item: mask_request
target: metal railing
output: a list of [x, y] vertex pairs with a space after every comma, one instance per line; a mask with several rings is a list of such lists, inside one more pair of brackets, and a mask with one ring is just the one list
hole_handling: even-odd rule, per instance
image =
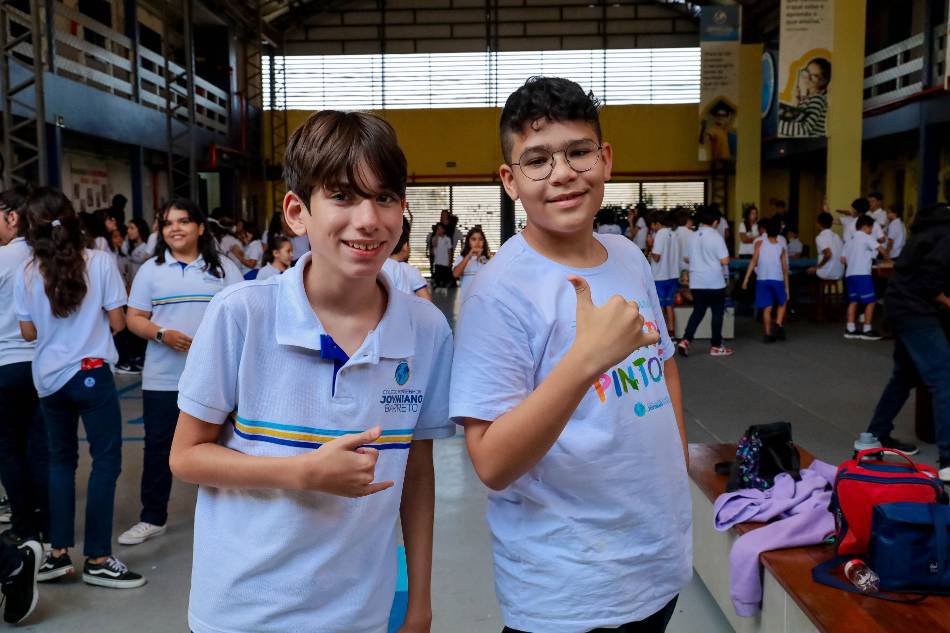
[[[132, 42], [130, 38], [57, 1], [54, 5], [54, 58], [51, 65], [46, 45], [43, 51], [43, 60], [47, 69], [52, 68], [55, 73], [86, 84], [122, 98], [133, 100], [137, 91], [140, 103], [164, 112], [166, 108], [166, 93], [171, 90], [173, 99], [185, 99], [178, 87], [166, 77], [166, 66], [164, 57], [140, 45], [138, 59], [134, 60]], [[228, 92], [196, 76], [196, 124], [221, 134], [228, 134]], [[183, 68], [171, 62], [168, 66], [168, 72], [172, 78], [182, 75]], [[32, 58], [32, 46], [23, 43], [16, 51], [25, 57]]]
[[[925, 88], [923, 80], [925, 33], [919, 33], [909, 38], [866, 56], [864, 66], [864, 111], [872, 110], [896, 102], [920, 92]], [[942, 25], [935, 29], [932, 44], [931, 58], [934, 77], [942, 77], [946, 53], [946, 33]]]

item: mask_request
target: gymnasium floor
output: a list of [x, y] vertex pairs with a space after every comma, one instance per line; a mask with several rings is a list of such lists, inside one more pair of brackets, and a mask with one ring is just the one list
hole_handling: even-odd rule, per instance
[[[795, 440], [825, 461], [836, 463], [849, 457], [852, 439], [863, 430], [890, 371], [891, 342], [874, 343], [843, 340], [839, 324], [819, 326], [796, 322], [789, 326], [789, 343], [763, 346], [759, 326], [750, 319], [737, 320], [736, 356], [722, 360], [705, 355], [706, 342], [696, 342], [693, 356], [681, 362], [689, 442], [734, 441], [749, 423], [792, 420]], [[195, 488], [176, 482], [172, 495], [169, 530], [165, 536], [136, 547], [116, 546], [114, 552], [134, 569], [148, 576], [149, 584], [138, 590], [114, 591], [86, 586], [80, 581], [41, 585], [41, 602], [25, 631], [85, 633], [181, 633], [187, 631], [187, 611]], [[460, 436], [436, 444], [437, 503], [435, 552], [433, 573], [434, 633], [497, 633], [502, 627], [493, 591], [489, 538], [484, 520], [485, 490], [472, 471]], [[141, 400], [137, 380], [119, 376], [124, 420], [124, 468], [118, 486], [115, 535], [137, 521], [139, 508], [138, 493], [142, 451]], [[701, 582], [696, 577], [681, 596], [669, 633], [725, 633], [731, 629]], [[76, 535], [82, 535], [82, 512], [89, 458], [82, 454], [77, 481], [80, 496]], [[913, 422], [910, 406], [899, 417], [896, 437], [912, 439]], [[454, 294], [436, 299], [451, 320], [455, 302]], [[936, 447], [924, 445], [918, 458], [925, 463], [935, 463]], [[73, 552], [73, 561], [81, 564], [81, 543]]]

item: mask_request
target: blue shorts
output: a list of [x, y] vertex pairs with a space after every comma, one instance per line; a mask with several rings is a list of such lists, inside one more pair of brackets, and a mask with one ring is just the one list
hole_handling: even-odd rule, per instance
[[758, 309], [769, 308], [776, 304], [780, 306], [786, 304], [787, 298], [784, 282], [776, 280], [757, 280], [755, 294], [755, 307]]
[[661, 307], [673, 306], [675, 302], [675, 297], [679, 288], [679, 279], [672, 279], [655, 281], [656, 290]]
[[874, 287], [873, 279], [871, 275], [856, 275], [847, 277], [846, 276], [845, 280], [849, 303], [858, 303], [867, 305], [876, 302], [877, 299]]

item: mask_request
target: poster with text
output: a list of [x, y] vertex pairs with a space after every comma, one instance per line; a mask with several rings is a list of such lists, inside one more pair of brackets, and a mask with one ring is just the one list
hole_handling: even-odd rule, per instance
[[707, 6], [702, 8], [700, 20], [701, 76], [699, 115], [698, 154], [700, 161], [732, 161], [736, 159], [737, 144], [736, 123], [738, 108], [739, 85], [738, 81], [740, 49], [740, 6]]
[[779, 62], [779, 119], [778, 132], [780, 137], [798, 137], [811, 138], [827, 136], [826, 122], [828, 105], [828, 91], [832, 78], [833, 0], [782, 0], [781, 9]]

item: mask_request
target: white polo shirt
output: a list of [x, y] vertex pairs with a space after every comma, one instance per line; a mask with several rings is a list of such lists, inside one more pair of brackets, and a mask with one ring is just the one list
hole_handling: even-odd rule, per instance
[[887, 225], [887, 235], [888, 239], [893, 241], [889, 255], [893, 259], [899, 258], [906, 242], [906, 229], [904, 224], [900, 218], [896, 218]]
[[303, 272], [311, 257], [305, 254], [294, 267], [278, 277], [235, 285], [220, 292], [211, 303], [195, 337], [180, 383], [178, 402], [181, 410], [209, 423], [223, 424], [219, 444], [246, 455], [284, 457], [306, 454], [334, 438], [380, 424], [384, 434], [372, 447], [379, 449], [375, 481], [395, 480], [394, 488], [357, 500], [316, 492], [228, 489], [200, 486], [196, 511], [189, 626], [196, 633], [327, 633], [385, 633], [396, 586], [396, 527], [410, 441], [448, 437], [455, 431], [448, 417], [448, 393], [452, 351], [452, 334], [443, 314], [428, 301], [392, 290], [385, 275], [377, 277], [388, 289], [388, 307], [381, 321], [347, 362], [320, 358], [333, 354], [320, 338], [326, 333], [309, 303], [303, 286]]
[[[224, 276], [219, 278], [206, 269], [204, 258], [200, 256], [193, 262], [185, 264], [174, 259], [171, 253], [166, 251], [164, 264], [158, 264], [156, 258], [149, 259], [139, 270], [133, 282], [128, 303], [130, 307], [151, 313], [150, 320], [160, 327], [180, 331], [189, 336], [194, 336], [208, 305], [215, 294], [226, 286], [241, 282], [243, 278], [236, 266], [227, 258], [220, 258]], [[149, 339], [142, 376], [142, 390], [167, 391], [176, 391], [181, 373], [184, 367], [187, 354], [176, 351], [164, 344]]]
[[679, 278], [681, 257], [680, 253], [679, 242], [672, 230], [667, 227], [663, 227], [655, 234], [651, 255], [659, 255], [661, 260], [657, 263], [651, 256], [650, 264], [654, 280], [661, 281]]
[[816, 273], [819, 278], [829, 280], [838, 280], [842, 278], [844, 271], [844, 266], [840, 260], [843, 248], [843, 241], [836, 233], [830, 229], [823, 229], [816, 238], [817, 257], [819, 262], [822, 260], [824, 250], [828, 248], [831, 252], [831, 258], [822, 266], [817, 269]]
[[[260, 268], [262, 264], [262, 259], [264, 251], [261, 240], [253, 240], [245, 246], [243, 250], [247, 259], [252, 259], [256, 261], [254, 268]], [[249, 272], [252, 268], [243, 265], [240, 266], [242, 274]]]
[[387, 258], [382, 267], [382, 272], [386, 274], [390, 282], [396, 289], [406, 293], [413, 294], [420, 289], [429, 287], [427, 283], [416, 268], [407, 263]]
[[113, 366], [118, 359], [106, 312], [125, 305], [127, 297], [125, 287], [111, 255], [103, 251], [85, 249], [87, 291], [79, 307], [66, 318], [54, 317], [45, 291], [43, 278], [35, 261], [27, 261], [18, 269], [14, 292], [16, 316], [19, 321], [32, 322], [38, 332], [36, 352], [32, 367], [33, 378], [39, 397], [46, 397], [56, 392], [79, 371], [83, 358], [99, 358]]
[[576, 269], [559, 264], [534, 251], [521, 234], [508, 240], [479, 274], [461, 311], [453, 366], [450, 413], [456, 423], [467, 417], [494, 422], [524, 401], [544, 381], [575, 340], [576, 293], [566, 277], [570, 274], [582, 275], [589, 283], [594, 304], [601, 305], [615, 294], [637, 302], [646, 321], [659, 330], [661, 343], [635, 352], [600, 376], [587, 392], [552, 448], [533, 468], [502, 491], [490, 491], [487, 517], [492, 536], [496, 591], [506, 626], [539, 633], [577, 633], [643, 619], [659, 610], [688, 583], [691, 575], [691, 505], [682, 445], [664, 374], [664, 362], [674, 356], [648, 263], [640, 250], [624, 236], [595, 235], [607, 251], [607, 260], [596, 268]]
[[281, 274], [282, 271], [280, 271], [271, 263], [269, 263], [260, 268], [258, 273], [255, 279], [262, 281]]
[[856, 231], [850, 241], [844, 245], [843, 255], [846, 259], [845, 277], [871, 275], [873, 260], [880, 245], [874, 237], [862, 231]]
[[[484, 268], [488, 264], [489, 259], [483, 256], [479, 258], [471, 257], [466, 266], [460, 279], [460, 285], [461, 299], [464, 301], [473, 282], [478, 272]], [[452, 267], [458, 266], [463, 261], [464, 257], [460, 255], [455, 258]]]
[[729, 254], [724, 240], [713, 227], [701, 226], [689, 242], [688, 250], [689, 264], [689, 285], [691, 289], [721, 289], [725, 287], [725, 281], [723, 275], [723, 265], [719, 262]]
[[32, 255], [32, 251], [23, 237], [18, 237], [0, 248], [0, 366], [22, 362], [29, 362], [33, 360], [36, 347], [35, 342], [28, 342], [22, 337], [14, 307], [14, 285], [18, 270]]

